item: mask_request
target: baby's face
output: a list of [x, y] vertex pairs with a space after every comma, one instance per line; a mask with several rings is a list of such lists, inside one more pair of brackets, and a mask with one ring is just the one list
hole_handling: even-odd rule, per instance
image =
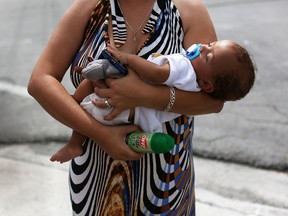
[[213, 76], [217, 73], [225, 70], [226, 71], [230, 68], [235, 68], [235, 64], [237, 64], [236, 58], [235, 58], [233, 49], [234, 43], [234, 42], [227, 40], [220, 40], [222, 41], [218, 41], [211, 43], [207, 44], [203, 44], [200, 48], [200, 54], [198, 57], [191, 61], [194, 68], [196, 72], [198, 80], [213, 81]]

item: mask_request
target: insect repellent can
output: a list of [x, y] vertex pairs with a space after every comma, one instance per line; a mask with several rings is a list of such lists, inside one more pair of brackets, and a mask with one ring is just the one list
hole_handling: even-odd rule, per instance
[[173, 149], [174, 145], [174, 140], [170, 135], [163, 133], [157, 132], [153, 133], [141, 132], [130, 133], [126, 138], [126, 142], [131, 149], [136, 152], [143, 153], [165, 153]]

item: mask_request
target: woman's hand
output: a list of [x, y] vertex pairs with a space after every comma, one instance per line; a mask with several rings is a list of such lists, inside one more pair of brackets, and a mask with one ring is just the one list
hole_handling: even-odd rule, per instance
[[126, 139], [127, 134], [129, 134], [136, 131], [141, 131], [137, 126], [133, 125], [128, 125], [126, 126], [106, 126], [106, 129], [104, 129], [101, 137], [99, 140], [99, 136], [96, 137], [97, 141], [96, 141], [106, 153], [110, 155], [113, 159], [126, 161], [129, 160], [139, 160], [145, 154], [140, 154], [135, 152], [131, 150], [125, 142], [125, 137]]
[[[143, 99], [143, 93], [149, 85], [139, 78], [135, 72], [128, 68], [128, 75], [119, 79], [107, 79], [105, 83], [110, 88], [100, 88], [96, 87], [95, 92], [99, 97], [107, 99], [109, 104], [114, 108], [109, 115], [105, 117], [105, 120], [110, 120], [114, 118], [118, 115], [123, 111], [127, 109], [132, 109], [141, 104], [141, 99]], [[96, 100], [92, 102], [98, 107], [101, 108], [107, 108], [107, 106], [103, 100]]]

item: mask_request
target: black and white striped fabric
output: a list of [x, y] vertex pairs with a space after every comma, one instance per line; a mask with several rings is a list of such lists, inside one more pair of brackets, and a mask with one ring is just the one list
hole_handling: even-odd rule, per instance
[[[69, 183], [71, 199], [74, 215], [126, 215], [175, 215], [179, 216], [195, 214], [194, 179], [194, 174], [192, 150], [193, 118], [182, 116], [163, 125], [163, 129], [175, 139], [176, 147], [167, 154], [146, 154], [140, 161], [119, 161], [111, 159], [98, 145], [88, 138], [83, 145], [84, 152], [82, 156], [78, 157], [71, 162]], [[112, 13], [113, 35], [118, 44], [125, 43], [127, 34], [124, 20], [116, 0], [101, 0], [97, 5], [92, 15], [82, 47], [75, 58], [71, 68], [71, 80], [76, 87], [81, 81], [79, 75], [73, 72], [74, 65], [85, 66], [88, 62], [88, 56], [98, 57], [101, 50], [105, 48], [108, 39], [107, 34], [108, 15]], [[172, 0], [159, 0], [155, 2], [149, 21], [142, 31], [151, 35], [137, 55], [147, 58], [152, 53], [168, 54], [180, 52], [184, 35], [180, 15]]]

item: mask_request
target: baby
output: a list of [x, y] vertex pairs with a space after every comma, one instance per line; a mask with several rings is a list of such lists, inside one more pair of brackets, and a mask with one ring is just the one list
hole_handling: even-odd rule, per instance
[[[217, 99], [225, 101], [235, 101], [241, 99], [250, 91], [253, 86], [255, 78], [255, 67], [247, 51], [237, 43], [229, 40], [222, 40], [207, 44], [195, 44], [180, 53], [167, 55], [151, 55], [147, 60], [136, 55], [122, 52], [117, 49], [111, 44], [107, 44], [107, 51], [120, 61], [121, 64], [132, 69], [145, 81], [156, 84], [164, 84], [170, 87], [170, 100], [167, 106], [161, 111], [143, 107], [136, 107], [134, 111], [126, 110], [114, 119], [110, 121], [104, 120], [104, 117], [110, 113], [112, 108], [107, 99], [99, 98], [94, 92], [94, 88], [92, 82], [87, 79], [83, 80], [76, 90], [74, 96], [75, 100], [80, 103], [81, 101], [81, 106], [97, 120], [105, 124], [111, 125], [133, 123], [139, 125], [145, 132], [161, 132], [163, 123], [178, 117], [180, 114], [169, 112], [175, 101], [175, 88], [187, 91], [203, 91]], [[57, 161], [64, 162], [69, 160], [82, 154], [82, 147], [85, 137], [74, 131], [68, 144], [51, 157], [51, 161]], [[95, 106], [91, 101], [94, 100], [104, 100], [108, 109], [101, 109]], [[130, 119], [133, 112], [132, 121]]]

